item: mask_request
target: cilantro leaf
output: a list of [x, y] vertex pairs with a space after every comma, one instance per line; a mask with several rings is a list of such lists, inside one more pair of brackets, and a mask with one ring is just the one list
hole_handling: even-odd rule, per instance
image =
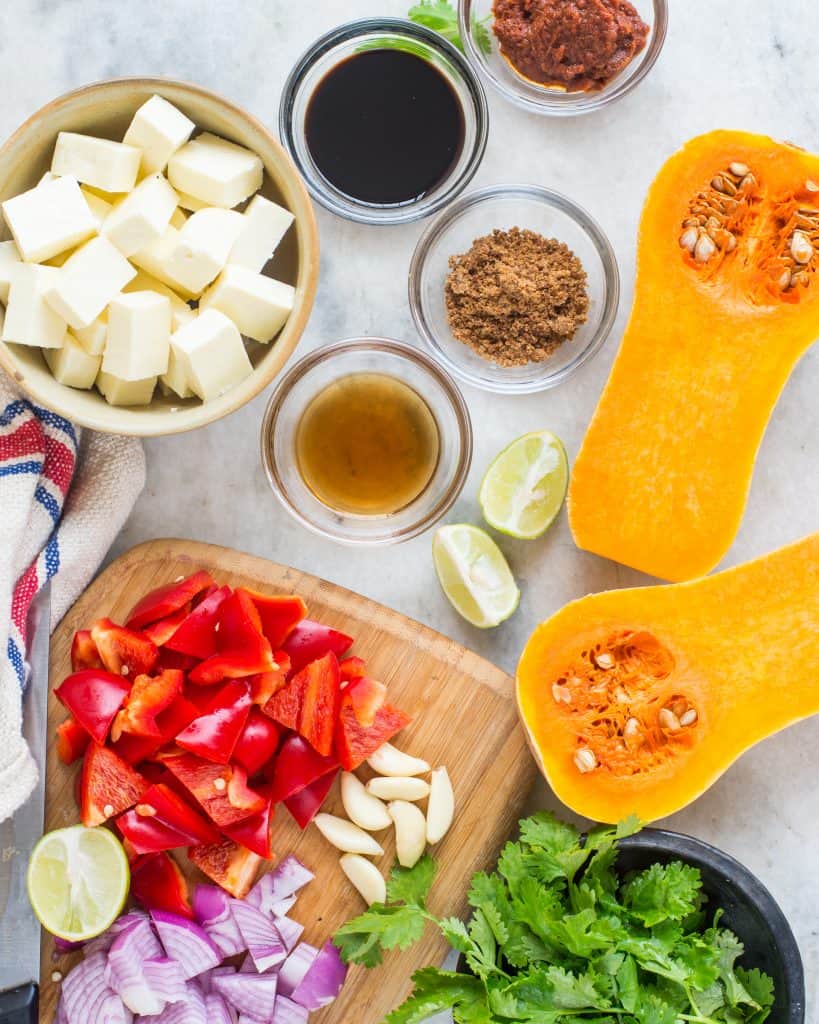
[[387, 882], [387, 903], [398, 903], [402, 902], [418, 907], [424, 907], [436, 873], [435, 861], [429, 854], [425, 854], [412, 868], [404, 868], [398, 865], [394, 866]]
[[465, 975], [431, 968], [426, 968], [415, 972], [412, 978], [415, 988], [411, 997], [400, 1007], [390, 1013], [385, 1020], [385, 1024], [421, 1024], [431, 1015], [449, 1009], [454, 1009], [464, 1004], [479, 1003], [486, 1000], [484, 988], [479, 980]]
[[774, 1003], [775, 995], [773, 981], [768, 975], [755, 968], [748, 970], [738, 967], [736, 970], [736, 974], [741, 984], [757, 1005], [759, 1009], [748, 1018], [748, 1024], [762, 1024], [769, 1016]]
[[335, 932], [334, 941], [346, 963], [359, 963], [369, 967], [375, 966], [381, 962], [381, 951], [395, 948], [406, 949], [420, 939], [423, 933], [427, 917], [425, 912], [414, 906], [387, 906], [375, 903], [369, 910], [348, 922]]
[[666, 865], [654, 864], [646, 870], [636, 873], [620, 889], [622, 903], [649, 928], [667, 919], [679, 921], [695, 911], [700, 906], [702, 881], [698, 868], [675, 861]]
[[[416, 23], [436, 31], [463, 52], [464, 48], [460, 34], [457, 10], [446, 0], [421, 0], [408, 11], [408, 17]], [[490, 19], [478, 19], [473, 17], [472, 24], [473, 38], [478, 49], [487, 56], [491, 51], [491, 39], [485, 23]]]

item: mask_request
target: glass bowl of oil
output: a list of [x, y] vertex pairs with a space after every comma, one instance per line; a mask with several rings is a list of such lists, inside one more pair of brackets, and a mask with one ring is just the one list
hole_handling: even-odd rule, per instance
[[440, 519], [458, 497], [469, 471], [472, 453], [472, 427], [466, 403], [453, 379], [431, 359], [408, 344], [378, 337], [345, 340], [318, 349], [299, 361], [279, 382], [267, 406], [261, 432], [262, 460], [271, 488], [287, 510], [306, 527], [319, 534], [350, 545], [386, 545], [415, 537]]

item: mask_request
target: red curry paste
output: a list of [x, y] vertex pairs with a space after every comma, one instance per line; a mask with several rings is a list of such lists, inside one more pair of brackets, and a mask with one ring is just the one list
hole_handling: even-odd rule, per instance
[[630, 0], [493, 0], [494, 30], [502, 53], [518, 73], [539, 84], [564, 87], [569, 91], [590, 91], [602, 88], [614, 77], [644, 48], [649, 30]]

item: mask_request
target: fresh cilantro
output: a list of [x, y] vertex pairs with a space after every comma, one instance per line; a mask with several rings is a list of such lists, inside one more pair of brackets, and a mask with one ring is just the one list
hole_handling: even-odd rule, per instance
[[[459, 29], [457, 11], [448, 0], [421, 0], [409, 10], [408, 15], [411, 20], [440, 34], [463, 52], [464, 48]], [[478, 19], [473, 17], [472, 24], [473, 39], [478, 49], [487, 56], [491, 51], [491, 40], [486, 24], [490, 18]]]
[[374, 905], [337, 931], [335, 942], [345, 962], [376, 966], [386, 950], [405, 949], [420, 938], [428, 921], [434, 923], [463, 960], [464, 968], [456, 973], [429, 968], [416, 972], [414, 994], [387, 1018], [386, 1024], [419, 1024], [434, 1013], [451, 1009], [455, 1024], [676, 1024], [679, 1020], [701, 1024], [765, 1024], [774, 1001], [773, 983], [765, 973], [737, 965], [745, 951], [739, 939], [721, 923], [721, 911], [707, 924], [700, 872], [682, 863], [656, 864], [623, 877], [617, 871], [617, 841], [640, 827], [634, 818], [615, 828], [596, 828], [584, 839], [576, 829], [543, 812], [521, 822], [519, 839], [504, 846], [495, 872], [475, 874], [467, 897], [472, 915], [466, 923], [453, 917], [439, 921], [426, 907], [435, 874], [435, 862], [427, 855], [413, 869], [394, 868], [387, 885], [387, 903]]

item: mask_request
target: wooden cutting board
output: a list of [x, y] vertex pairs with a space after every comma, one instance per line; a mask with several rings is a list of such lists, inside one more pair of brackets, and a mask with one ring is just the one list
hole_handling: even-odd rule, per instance
[[[437, 915], [465, 915], [467, 887], [474, 871], [490, 868], [517, 821], [536, 770], [517, 720], [512, 679], [488, 662], [432, 630], [366, 598], [302, 572], [221, 547], [180, 540], [157, 540], [138, 546], [114, 562], [92, 584], [64, 618], [52, 637], [50, 673], [52, 688], [70, 671], [69, 654], [73, 632], [106, 615], [121, 623], [136, 600], [148, 590], [204, 567], [219, 581], [269, 592], [298, 592], [307, 602], [310, 616], [357, 638], [353, 651], [366, 658], [371, 673], [388, 685], [389, 699], [414, 717], [412, 725], [396, 740], [402, 749], [449, 769], [456, 795], [457, 817], [450, 832], [434, 851], [439, 870], [429, 906]], [[274, 837], [277, 855], [293, 853], [314, 871], [318, 879], [304, 890], [292, 914], [306, 926], [304, 940], [321, 946], [343, 922], [365, 908], [338, 865], [339, 854], [312, 825], [303, 834], [282, 807], [276, 818]], [[378, 969], [352, 968], [340, 999], [312, 1019], [323, 1024], [376, 1024], [411, 991], [410, 975], [421, 966], [441, 963], [448, 949], [431, 926], [422, 941], [406, 952], [390, 954]], [[79, 821], [73, 794], [76, 770], [64, 767], [55, 754], [54, 729], [67, 715], [53, 694], [50, 699], [46, 810], [46, 829], [60, 828]], [[55, 961], [52, 939], [43, 937], [41, 1023], [52, 1023], [60, 989], [50, 978], [55, 969], [65, 972], [72, 963], [68, 957]], [[392, 833], [378, 835], [386, 854], [376, 862], [386, 874], [395, 859]], [[336, 784], [324, 809], [342, 813]], [[203, 879], [182, 854], [179, 862], [191, 877]]]

